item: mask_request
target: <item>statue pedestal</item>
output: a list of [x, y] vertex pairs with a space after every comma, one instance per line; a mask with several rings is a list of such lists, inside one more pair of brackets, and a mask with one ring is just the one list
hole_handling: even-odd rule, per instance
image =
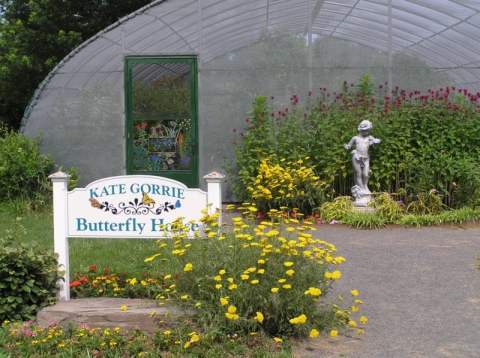
[[370, 203], [372, 199], [372, 195], [369, 189], [363, 189], [356, 185], [352, 188], [352, 194], [354, 198], [355, 199], [353, 204], [355, 207], [364, 208], [368, 208], [368, 204]]
[[366, 206], [356, 206], [354, 205], [353, 209], [355, 212], [364, 213], [374, 213], [376, 211], [375, 208]]

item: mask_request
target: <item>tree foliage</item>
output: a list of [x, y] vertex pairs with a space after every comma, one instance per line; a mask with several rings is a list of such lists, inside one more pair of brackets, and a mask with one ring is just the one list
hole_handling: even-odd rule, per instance
[[151, 0], [6, 0], [0, 0], [0, 121], [13, 128], [18, 128], [25, 108], [35, 89], [53, 67], [76, 46], [120, 18], [151, 2]]

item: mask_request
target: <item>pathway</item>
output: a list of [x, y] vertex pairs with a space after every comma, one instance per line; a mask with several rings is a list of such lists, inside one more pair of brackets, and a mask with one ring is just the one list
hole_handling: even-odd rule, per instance
[[304, 341], [295, 348], [295, 357], [359, 357], [363, 358], [452, 357], [480, 357], [480, 270], [476, 269], [477, 259], [480, 255], [480, 227], [462, 228], [457, 227], [413, 228], [408, 229], [396, 227], [379, 230], [355, 230], [341, 226], [321, 225], [318, 231], [319, 237], [338, 246], [338, 254], [346, 257], [347, 261], [342, 267], [343, 276], [338, 285], [338, 291], [348, 292], [353, 288], [359, 289], [365, 304], [362, 311], [370, 320], [365, 334], [354, 338], [343, 337]]

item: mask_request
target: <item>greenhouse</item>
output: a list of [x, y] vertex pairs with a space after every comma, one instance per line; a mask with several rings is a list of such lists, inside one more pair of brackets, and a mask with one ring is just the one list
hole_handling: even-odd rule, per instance
[[325, 87], [339, 91], [343, 82], [354, 83], [367, 73], [376, 85], [380, 84], [391, 90], [397, 86], [409, 92], [455, 85], [476, 92], [480, 86], [480, 0], [157, 0], [108, 27], [75, 49], [56, 66], [38, 88], [24, 115], [22, 128], [25, 135], [41, 138], [43, 151], [52, 155], [57, 163], [78, 168], [83, 183], [107, 176], [126, 174], [152, 174], [174, 178], [194, 187], [203, 185], [202, 177], [213, 170], [223, 170], [233, 162], [234, 142], [246, 125], [245, 120], [256, 95], [268, 96], [277, 105], [289, 104], [292, 94], [303, 99]]

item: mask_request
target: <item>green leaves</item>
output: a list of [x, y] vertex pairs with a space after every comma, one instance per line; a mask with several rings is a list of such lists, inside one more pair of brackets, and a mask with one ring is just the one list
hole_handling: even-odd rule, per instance
[[[381, 139], [382, 143], [371, 148], [371, 173], [369, 185], [371, 190], [398, 194], [397, 198], [407, 204], [417, 199], [418, 195], [434, 189], [442, 196], [444, 204], [455, 208], [480, 204], [480, 114], [472, 105], [454, 106], [446, 100], [440, 99], [421, 100], [422, 94], [411, 100], [392, 98], [387, 111], [381, 99], [377, 99], [378, 105], [373, 104], [366, 106], [371, 100], [368, 78], [364, 78], [353, 92], [345, 92], [335, 100], [328, 100], [324, 95], [312, 102], [310, 108], [303, 108], [298, 104], [278, 109], [270, 108], [264, 97], [254, 104], [252, 114], [255, 125], [247, 129], [241, 142], [236, 148], [237, 178], [233, 186], [238, 200], [245, 201], [250, 200], [245, 189], [251, 178], [256, 177], [259, 161], [269, 156], [294, 160], [309, 156], [325, 189], [325, 199], [343, 195], [350, 195], [353, 179], [350, 153], [342, 147], [356, 132], [356, 128], [361, 118], [369, 118], [374, 124], [373, 135]], [[257, 117], [266, 119], [258, 122]]]
[[34, 318], [36, 313], [39, 308], [47, 305], [55, 300], [57, 289], [57, 281], [59, 277], [57, 270], [57, 261], [54, 254], [37, 251], [33, 248], [25, 246], [17, 242], [8, 242], [0, 238], [0, 321], [9, 320], [25, 320]]

